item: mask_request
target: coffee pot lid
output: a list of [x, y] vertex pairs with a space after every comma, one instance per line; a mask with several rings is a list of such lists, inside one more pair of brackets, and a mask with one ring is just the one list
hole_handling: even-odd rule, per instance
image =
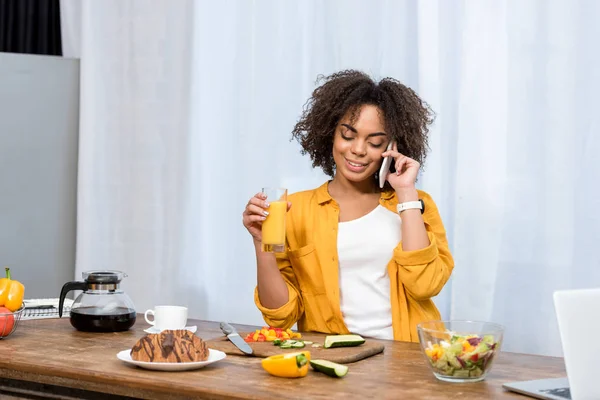
[[115, 284], [121, 282], [122, 279], [128, 275], [120, 271], [108, 270], [94, 270], [92, 271], [87, 271], [82, 273], [83, 278], [87, 283], [102, 284]]

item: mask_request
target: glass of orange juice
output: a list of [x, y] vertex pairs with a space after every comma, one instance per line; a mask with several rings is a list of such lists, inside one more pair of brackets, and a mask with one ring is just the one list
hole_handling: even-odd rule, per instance
[[263, 252], [269, 252], [276, 253], [284, 252], [285, 248], [286, 219], [287, 207], [287, 189], [283, 188], [263, 188], [262, 192], [266, 197], [266, 201], [270, 206], [267, 208], [268, 214], [262, 225], [262, 238], [261, 247]]

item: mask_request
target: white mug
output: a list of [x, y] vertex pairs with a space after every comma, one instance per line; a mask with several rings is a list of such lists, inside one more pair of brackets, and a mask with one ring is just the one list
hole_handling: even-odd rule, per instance
[[[186, 307], [178, 306], [157, 306], [153, 309], [146, 310], [144, 317], [147, 323], [154, 326], [159, 330], [176, 329], [184, 329], [186, 325], [188, 317], [188, 310]], [[152, 321], [147, 318], [150, 313], [155, 318]]]

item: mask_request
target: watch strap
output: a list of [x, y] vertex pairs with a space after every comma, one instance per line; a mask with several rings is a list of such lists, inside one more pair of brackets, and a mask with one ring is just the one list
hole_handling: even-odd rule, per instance
[[422, 214], [423, 212], [424, 214], [424, 202], [420, 199], [417, 201], [413, 201], [401, 203], [400, 202], [397, 206], [397, 211], [399, 215], [402, 211], [404, 211], [410, 209], [420, 209]]

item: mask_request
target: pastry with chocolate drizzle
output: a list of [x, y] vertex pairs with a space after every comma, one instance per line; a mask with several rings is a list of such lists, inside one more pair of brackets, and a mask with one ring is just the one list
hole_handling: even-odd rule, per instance
[[187, 330], [165, 330], [160, 333], [154, 334], [149, 334], [140, 339], [133, 347], [130, 354], [132, 359], [136, 361], [151, 362], [179, 363], [204, 361], [208, 359], [209, 351], [205, 342], [200, 338]]

